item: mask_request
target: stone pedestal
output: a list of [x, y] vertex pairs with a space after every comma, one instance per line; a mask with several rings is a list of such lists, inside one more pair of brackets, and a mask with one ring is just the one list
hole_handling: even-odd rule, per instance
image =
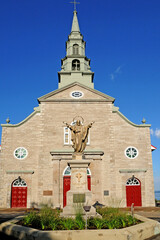
[[[90, 164], [91, 160], [86, 160], [84, 159], [82, 154], [76, 153], [75, 152], [72, 156], [72, 160], [70, 160], [67, 162], [71, 169], [71, 188], [67, 193], [67, 204], [65, 208], [64, 206], [63, 212], [63, 216], [70, 216], [75, 215], [78, 210], [81, 209], [82, 213], [85, 214], [85, 211], [83, 210], [83, 206], [92, 206], [92, 192], [88, 190], [87, 173], [87, 169]], [[96, 213], [95, 208], [91, 207], [91, 209], [88, 215], [95, 215]]]

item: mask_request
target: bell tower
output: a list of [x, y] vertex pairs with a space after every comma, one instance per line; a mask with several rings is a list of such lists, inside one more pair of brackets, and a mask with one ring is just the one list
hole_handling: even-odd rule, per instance
[[80, 30], [77, 16], [77, 12], [75, 9], [73, 13], [73, 18], [71, 32], [68, 37], [68, 41], [66, 43], [66, 56], [62, 59], [61, 60], [61, 70], [58, 74], [59, 80], [59, 88], [63, 87], [74, 82], [78, 82], [91, 88], [94, 88], [93, 77], [94, 79], [94, 74], [90, 69], [90, 59], [88, 59], [85, 55], [85, 48], [86, 44], [84, 40], [83, 41], [83, 36], [80, 32]]

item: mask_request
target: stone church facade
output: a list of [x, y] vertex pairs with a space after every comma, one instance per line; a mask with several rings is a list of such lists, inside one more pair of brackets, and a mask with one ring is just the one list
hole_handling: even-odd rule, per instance
[[73, 151], [70, 131], [63, 122], [74, 124], [77, 119], [81, 119], [84, 124], [88, 124], [93, 121], [95, 122], [90, 130], [88, 138], [87, 146], [84, 152], [85, 159], [92, 161], [87, 171], [88, 188], [92, 193], [92, 201], [93, 205], [97, 201], [105, 205], [116, 205], [117, 203], [122, 207], [131, 206], [132, 202], [137, 206], [141, 206], [146, 207], [155, 205], [150, 133], [150, 125], [144, 123], [137, 125], [128, 120], [119, 110], [114, 104], [115, 99], [105, 94], [94, 89], [94, 85], [93, 81], [94, 75], [90, 67], [90, 60], [85, 55], [85, 43], [80, 32], [76, 10], [74, 12], [71, 32], [66, 43], [66, 56], [61, 61], [62, 64], [60, 73], [58, 71], [59, 85], [58, 89], [43, 96], [38, 98], [39, 106], [34, 108], [34, 112], [21, 122], [17, 124], [2, 124], [2, 136], [0, 158], [0, 207], [36, 207], [46, 203], [54, 207], [64, 207], [66, 204], [67, 192], [70, 188], [70, 177], [72, 173], [71, 169], [67, 166], [67, 161], [72, 159], [72, 155]]

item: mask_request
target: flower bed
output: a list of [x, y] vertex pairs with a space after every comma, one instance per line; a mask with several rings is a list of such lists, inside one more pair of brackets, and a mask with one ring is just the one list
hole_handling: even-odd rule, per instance
[[[85, 229], [85, 221], [81, 213], [80, 212], [76, 214], [75, 218], [68, 218], [60, 217], [60, 211], [51, 209], [52, 208], [45, 207], [38, 211], [39, 212], [32, 211], [26, 216], [25, 216], [19, 224], [23, 226], [25, 226], [35, 228], [41, 230], [81, 230]], [[103, 217], [92, 217], [88, 218], [87, 223], [87, 229], [119, 229], [131, 226], [140, 223], [140, 221], [128, 214], [123, 212], [117, 208], [107, 208], [97, 209], [97, 212]]]

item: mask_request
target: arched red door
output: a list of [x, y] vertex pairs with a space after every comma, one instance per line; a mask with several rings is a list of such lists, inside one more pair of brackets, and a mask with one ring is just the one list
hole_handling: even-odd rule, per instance
[[[64, 170], [63, 185], [63, 207], [65, 207], [67, 202], [67, 191], [71, 190], [70, 189], [71, 177], [71, 172], [70, 167], [67, 167], [65, 171]], [[91, 190], [91, 174], [89, 169], [87, 169], [87, 174], [88, 186], [88, 190], [92, 191]]]
[[128, 179], [126, 185], [126, 197], [127, 207], [130, 207], [134, 202], [134, 206], [142, 206], [141, 195], [141, 184], [140, 180], [139, 180], [133, 176], [133, 177]]
[[71, 190], [70, 189], [70, 187], [71, 177], [69, 176], [64, 176], [63, 181], [63, 207], [67, 206], [66, 205], [67, 197], [67, 191]]
[[12, 184], [11, 195], [11, 208], [26, 208], [27, 206], [27, 185], [25, 181], [19, 177], [18, 176], [18, 180], [17, 178]]

